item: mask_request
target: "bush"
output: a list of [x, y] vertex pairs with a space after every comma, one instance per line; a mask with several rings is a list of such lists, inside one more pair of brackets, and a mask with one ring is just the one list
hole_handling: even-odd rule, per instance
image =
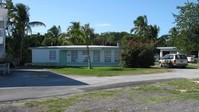
[[132, 39], [128, 41], [123, 43], [121, 47], [121, 65], [124, 67], [144, 68], [149, 67], [154, 64], [155, 58], [154, 60], [155, 48], [154, 46], [155, 44], [156, 43], [151, 40], [141, 39]]

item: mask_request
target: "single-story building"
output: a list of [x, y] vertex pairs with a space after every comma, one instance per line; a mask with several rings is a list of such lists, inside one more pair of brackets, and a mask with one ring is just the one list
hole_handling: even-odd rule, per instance
[[160, 50], [160, 54], [159, 56], [161, 59], [164, 55], [169, 54], [178, 54], [179, 53], [176, 47], [157, 47], [158, 50]]
[[[33, 47], [31, 48], [32, 52], [32, 63], [33, 65], [52, 66], [87, 66], [87, 61], [88, 57], [87, 53], [87, 49], [86, 45], [73, 45], [71, 46], [51, 46], [37, 47]], [[120, 49], [119, 51], [119, 46], [105, 46], [89, 45], [90, 57], [92, 66], [117, 66], [119, 63], [120, 54], [119, 56]]]
[[[157, 47], [157, 50], [158, 48], [160, 55], [159, 53], [159, 58], [160, 58], [167, 54], [179, 54], [180, 53], [178, 49], [175, 47]], [[184, 54], [188, 56], [193, 55], [197, 58], [199, 58], [199, 51], [189, 51], [191, 52], [183, 53]]]

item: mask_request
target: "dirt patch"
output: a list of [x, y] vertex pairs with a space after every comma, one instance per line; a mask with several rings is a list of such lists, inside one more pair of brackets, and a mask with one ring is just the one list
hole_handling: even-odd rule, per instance
[[91, 100], [83, 101], [73, 106], [69, 107], [66, 111], [67, 112], [197, 112], [199, 109], [199, 101], [192, 100], [184, 101], [177, 100], [168, 102], [158, 103], [160, 104], [154, 103], [156, 104], [141, 103], [140, 101], [132, 100], [131, 100], [125, 96], [123, 96], [123, 97], [107, 99], [99, 100]]
[[3, 103], [5, 104], [0, 104], [0, 112], [46, 112], [44, 110], [36, 107], [29, 107], [22, 105], [24, 104], [16, 103]]

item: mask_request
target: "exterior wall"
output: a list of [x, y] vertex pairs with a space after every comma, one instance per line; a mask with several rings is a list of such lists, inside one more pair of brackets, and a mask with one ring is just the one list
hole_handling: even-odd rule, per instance
[[178, 53], [177, 50], [160, 50], [160, 57], [161, 59], [164, 55], [164, 52], [169, 52], [169, 54], [177, 54]]
[[1, 7], [0, 10], [0, 58], [4, 58], [2, 57], [5, 56], [5, 37], [6, 33], [5, 35], [5, 30], [7, 22], [7, 9], [5, 9]]
[[[32, 64], [35, 65], [55, 66], [87, 66], [88, 64], [87, 62], [83, 62], [83, 51], [86, 51], [86, 49], [79, 49], [81, 50], [73, 49], [74, 50], [69, 49], [32, 49]], [[116, 48], [118, 49], [91, 49], [90, 52], [91, 65], [94, 66], [115, 66], [119, 65], [119, 62], [115, 62], [115, 56], [114, 51], [120, 49]], [[111, 52], [111, 62], [105, 62], [105, 55], [104, 51], [106, 50], [110, 50]], [[94, 50], [99, 50], [100, 52], [100, 62], [94, 62]], [[71, 61], [72, 57], [71, 51], [73, 51], [73, 50], [77, 51], [78, 53], [78, 55], [77, 62], [73, 62]], [[49, 52], [52, 50], [56, 50], [56, 60], [49, 60]]]
[[[46, 66], [51, 65], [59, 65], [59, 50], [53, 49], [32, 49], [32, 61], [33, 65], [48, 65]], [[49, 57], [49, 53], [51, 50], [55, 50], [56, 52], [56, 59], [54, 60], [50, 60]]]
[[[81, 48], [83, 47], [71, 46], [67, 46], [63, 48], [62, 46], [52, 47], [54, 46], [48, 46], [46, 47], [40, 47], [32, 48], [32, 64], [35, 65], [55, 66], [87, 66], [88, 64], [87, 62], [83, 62], [83, 54], [84, 50], [86, 53], [87, 51], [85, 47]], [[91, 65], [94, 66], [115, 66], [119, 65], [119, 62], [115, 62], [115, 52], [116, 50], [119, 51], [119, 47], [106, 46], [102, 46], [97, 47], [95, 46], [90, 48], [90, 53]], [[109, 49], [111, 54], [109, 54], [110, 58], [110, 62], [105, 62], [105, 51]], [[56, 59], [52, 60], [51, 58], [50, 60], [50, 51], [56, 51]], [[73, 58], [77, 62], [72, 62], [72, 51], [76, 51], [77, 53], [77, 59]], [[98, 56], [94, 58], [94, 57], [94, 51], [99, 51], [96, 55]], [[94, 59], [97, 60], [99, 60], [99, 62], [94, 62]]]
[[[115, 66], [119, 65], [119, 62], [113, 62], [115, 61], [114, 56], [114, 51], [118, 49], [112, 50], [114, 49], [109, 49], [107, 50], [111, 50], [111, 62], [105, 62], [104, 55], [104, 49], [102, 50], [100, 50], [100, 62], [94, 62], [94, 57], [93, 59], [94, 54], [94, 50], [90, 50], [90, 54], [91, 64], [93, 66]], [[78, 50], [78, 58], [77, 62], [71, 62], [71, 57], [72, 59], [71, 55], [71, 50], [69, 52], [68, 50], [66, 54], [70, 54], [70, 55], [67, 55], [67, 56], [66, 60], [67, 59], [65, 64], [61, 64], [67, 66], [87, 66], [88, 64], [87, 62], [83, 62], [83, 57], [82, 55], [84, 50]]]

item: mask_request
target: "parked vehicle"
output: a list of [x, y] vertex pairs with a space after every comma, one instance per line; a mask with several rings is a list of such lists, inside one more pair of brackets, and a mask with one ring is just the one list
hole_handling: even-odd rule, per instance
[[188, 61], [186, 56], [182, 54], [168, 54], [164, 56], [164, 57], [159, 60], [159, 66], [162, 67], [181, 67], [185, 68], [188, 64]]
[[194, 56], [196, 55], [189, 55], [191, 56], [187, 56], [188, 62], [191, 63], [197, 63], [198, 61], [198, 59]]

